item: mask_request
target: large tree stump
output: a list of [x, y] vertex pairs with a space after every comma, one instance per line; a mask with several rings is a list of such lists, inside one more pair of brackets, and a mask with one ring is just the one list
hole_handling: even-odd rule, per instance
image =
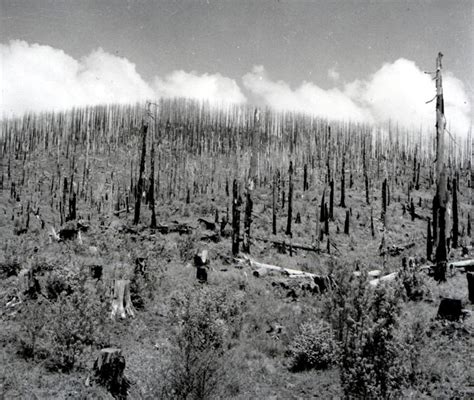
[[130, 292], [130, 280], [116, 280], [114, 286], [114, 292], [112, 304], [112, 308], [111, 317], [115, 318], [118, 313], [120, 318], [124, 319], [128, 316], [133, 317], [135, 316], [135, 311], [131, 301]]
[[438, 309], [437, 318], [452, 321], [457, 321], [461, 318], [462, 314], [462, 304], [461, 300], [457, 299], [443, 298], [440, 304]]
[[466, 276], [467, 278], [468, 286], [469, 300], [471, 304], [474, 304], [474, 273], [470, 272], [467, 272]]
[[92, 381], [106, 388], [112, 395], [116, 399], [126, 399], [128, 394], [128, 390], [130, 386], [129, 380], [125, 377], [124, 372], [126, 364], [124, 356], [122, 354], [121, 349], [115, 348], [106, 348], [101, 350], [93, 366], [93, 372]]

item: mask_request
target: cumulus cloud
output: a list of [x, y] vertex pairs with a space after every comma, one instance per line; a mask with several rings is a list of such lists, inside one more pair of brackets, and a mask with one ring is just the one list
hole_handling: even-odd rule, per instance
[[[46, 45], [32, 44], [22, 41], [12, 41], [7, 44], [0, 44], [0, 107], [2, 116], [20, 115], [27, 111], [59, 110], [79, 106], [109, 103], [131, 103], [163, 97], [183, 97], [209, 101], [216, 104], [229, 103], [246, 103], [246, 98], [236, 81], [220, 74], [199, 74], [193, 71], [176, 70], [163, 77], [157, 76], [150, 82], [145, 81], [136, 70], [135, 64], [125, 58], [108, 53], [100, 48], [79, 59], [75, 59], [61, 50]], [[263, 66], [256, 66], [242, 77], [243, 86], [264, 104], [279, 110], [292, 110], [317, 115], [330, 119], [383, 124], [388, 120], [406, 127], [431, 129], [435, 126], [434, 103], [425, 104], [435, 96], [434, 82], [412, 61], [401, 58], [392, 63], [386, 63], [371, 76], [343, 84], [336, 67], [328, 69], [328, 77], [334, 84], [334, 88], [324, 89], [315, 83], [305, 81], [293, 89], [288, 83], [271, 79]], [[445, 70], [443, 81], [448, 129], [454, 133], [465, 134], [471, 125], [471, 106], [463, 82]]]
[[66, 109], [75, 106], [92, 105], [104, 103], [128, 103], [154, 97], [154, 93], [137, 72], [134, 64], [126, 59], [109, 54], [99, 48], [80, 60], [76, 60], [62, 51], [48, 46], [35, 44], [31, 45], [23, 41], [13, 41], [8, 45], [0, 45], [0, 57], [2, 61], [1, 77], [0, 82], [2, 115], [17, 115], [27, 111], [36, 111]]
[[[375, 73], [365, 79], [357, 80], [346, 84], [340, 89], [336, 87], [326, 90], [310, 82], [304, 82], [294, 89], [284, 82], [270, 79], [263, 66], [256, 66], [242, 78], [244, 86], [266, 104], [280, 110], [291, 110], [313, 114], [332, 119], [343, 119], [363, 122], [383, 124], [390, 120], [404, 127], [419, 129], [422, 125], [423, 129], [429, 129], [435, 125], [435, 102], [425, 104], [436, 95], [434, 83], [429, 75], [420, 70], [413, 61], [399, 59], [392, 63], [386, 63]], [[444, 95], [448, 129], [455, 133], [463, 135], [470, 129], [470, 104], [463, 83], [449, 72], [445, 72], [443, 76]]]
[[310, 82], [304, 82], [297, 88], [293, 90], [285, 81], [274, 81], [269, 78], [263, 66], [260, 65], [253, 68], [251, 72], [243, 75], [243, 82], [245, 87], [259, 97], [263, 99], [266, 104], [278, 110], [290, 110], [319, 115], [332, 119], [343, 119], [361, 122], [371, 120], [371, 116], [364, 109], [360, 107], [348, 96], [338, 88], [334, 88], [329, 90], [325, 90]]
[[244, 103], [246, 99], [236, 81], [218, 74], [205, 74], [199, 75], [193, 71], [189, 73], [182, 70], [172, 72], [163, 79], [155, 77], [154, 85], [156, 92], [165, 97], [183, 97], [192, 98], [200, 100], [209, 100], [217, 102]]
[[146, 82], [137, 71], [135, 64], [124, 58], [113, 55], [100, 48], [78, 60], [60, 50], [46, 45], [30, 44], [24, 41], [12, 41], [8, 44], [0, 44], [0, 104], [2, 116], [20, 115], [24, 112], [67, 109], [76, 106], [92, 105], [108, 103], [132, 103], [162, 97], [174, 97], [181, 96], [213, 101], [242, 102], [246, 100], [235, 81], [219, 74], [211, 75], [207, 74], [199, 75], [182, 71], [175, 71], [163, 79], [156, 77], [153, 84]]

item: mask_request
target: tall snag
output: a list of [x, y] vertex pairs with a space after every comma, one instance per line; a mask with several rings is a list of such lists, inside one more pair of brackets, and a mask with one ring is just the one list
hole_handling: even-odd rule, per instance
[[441, 61], [443, 54], [438, 52], [436, 63], [436, 129], [437, 133], [436, 138], [436, 165], [437, 183], [436, 187], [437, 209], [437, 213], [436, 217], [437, 221], [436, 246], [436, 267], [435, 278], [438, 282], [445, 281], [447, 255], [446, 240], [446, 212], [448, 199], [447, 184], [447, 175], [444, 152], [444, 134], [445, 126], [444, 105], [441, 70], [442, 66]]
[[143, 176], [145, 168], [146, 146], [146, 140], [148, 125], [144, 124], [142, 126], [142, 146], [140, 162], [139, 175], [137, 186], [136, 194], [134, 215], [134, 219], [133, 223], [138, 224], [140, 217], [140, 211], [141, 201], [143, 190]]
[[152, 213], [151, 218], [151, 223], [150, 228], [156, 228], [157, 224], [156, 217], [155, 202], [155, 198], [154, 194], [155, 190], [155, 144], [153, 139], [152, 144], [150, 158], [150, 167], [149, 190], [149, 198], [151, 213]]
[[290, 161], [289, 170], [289, 179], [288, 200], [288, 214], [286, 231], [286, 235], [287, 235], [291, 236], [292, 234], [291, 228], [292, 216], [292, 211], [293, 183], [293, 165], [292, 161]]
[[244, 253], [250, 253], [250, 230], [252, 219], [253, 202], [251, 196], [251, 195], [256, 183], [258, 163], [257, 156], [258, 150], [257, 152], [260, 117], [259, 109], [255, 109], [254, 114], [254, 128], [252, 132], [251, 154], [249, 171], [246, 188], [246, 202], [244, 218], [244, 225], [243, 244], [242, 249]]
[[233, 185], [233, 192], [232, 215], [232, 253], [235, 257], [239, 254], [240, 228], [240, 209], [242, 201], [240, 195], [239, 197], [237, 181], [234, 178]]

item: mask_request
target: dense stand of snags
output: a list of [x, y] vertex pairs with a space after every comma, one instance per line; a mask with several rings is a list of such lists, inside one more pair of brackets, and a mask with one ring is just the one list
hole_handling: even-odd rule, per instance
[[[443, 146], [445, 126], [441, 76], [441, 56], [438, 56], [436, 77], [437, 97], [437, 137], [401, 129], [389, 124], [388, 129], [347, 122], [330, 122], [323, 119], [292, 113], [282, 113], [237, 105], [220, 108], [189, 100], [160, 100], [152, 112], [145, 106], [96, 106], [55, 113], [29, 114], [17, 119], [6, 119], [1, 122], [0, 151], [6, 167], [2, 169], [1, 187], [9, 187], [11, 196], [22, 206], [18, 233], [28, 229], [29, 217], [32, 210], [44, 225], [57, 226], [78, 218], [91, 218], [91, 209], [101, 213], [134, 213], [133, 222], [157, 227], [155, 204], [182, 199], [188, 204], [199, 197], [230, 196], [229, 182], [233, 182], [232, 198], [227, 207], [232, 209], [232, 219], [222, 210], [215, 209], [215, 215], [233, 226], [233, 254], [239, 253], [239, 241], [243, 241], [243, 251], [250, 252], [252, 215], [258, 202], [253, 193], [255, 187], [272, 190], [272, 232], [275, 236], [281, 228], [291, 239], [293, 223], [305, 218], [314, 219], [316, 238], [320, 243], [329, 233], [329, 225], [334, 223], [334, 206], [347, 207], [345, 175], [349, 173], [349, 189], [357, 182], [365, 189], [365, 201], [370, 206], [372, 194], [382, 189], [382, 219], [390, 230], [386, 215], [392, 194], [395, 190], [409, 194], [407, 204], [399, 198], [404, 210], [409, 208], [412, 219], [418, 218], [413, 190], [432, 190], [436, 180], [430, 231], [433, 243], [428, 238], [427, 257], [435, 250], [436, 263], [441, 266], [446, 260], [447, 236], [452, 237], [453, 248], [459, 245], [459, 224], [464, 225], [463, 235], [470, 234], [470, 216], [459, 215], [457, 201], [458, 187], [471, 185], [471, 133], [457, 140], [457, 145]], [[308, 191], [310, 187], [319, 193], [320, 210], [310, 207], [293, 211], [293, 200], [296, 190]], [[50, 222], [42, 219], [39, 203], [44, 193], [49, 193], [49, 205], [57, 217]], [[34, 158], [38, 154], [56, 159], [54, 172], [36, 169]], [[451, 184], [453, 233], [447, 232], [448, 180]], [[152, 212], [151, 221], [144, 221], [141, 211], [143, 200]], [[240, 236], [240, 212], [244, 201], [243, 240]], [[286, 227], [277, 227], [278, 215], [286, 215]], [[11, 172], [12, 162], [22, 171], [13, 178]], [[115, 163], [105, 165], [102, 158], [112, 156]], [[335, 190], [340, 190], [340, 201], [334, 205]], [[349, 232], [349, 213], [343, 231]], [[400, 177], [411, 175], [413, 179], [404, 182]], [[371, 228], [374, 235], [373, 217], [371, 212]], [[26, 199], [23, 193], [32, 193]]]

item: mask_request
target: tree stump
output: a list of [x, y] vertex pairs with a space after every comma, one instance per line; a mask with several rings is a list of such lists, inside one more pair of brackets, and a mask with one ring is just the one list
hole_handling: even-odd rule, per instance
[[462, 314], [462, 304], [461, 300], [457, 299], [443, 298], [440, 304], [438, 309], [437, 318], [452, 321], [457, 321], [461, 318]]
[[207, 250], [202, 250], [194, 256], [194, 264], [197, 269], [196, 276], [197, 280], [201, 283], [207, 283], [208, 275], [208, 267], [209, 263], [208, 252]]
[[117, 314], [124, 320], [126, 316], [135, 317], [135, 311], [131, 301], [130, 292], [130, 280], [116, 280], [114, 286], [114, 294], [112, 304], [112, 308], [111, 317], [115, 318]]
[[106, 348], [101, 350], [93, 366], [93, 372], [92, 381], [106, 388], [112, 395], [116, 399], [126, 399], [128, 394], [128, 390], [130, 386], [129, 380], [125, 377], [124, 372], [126, 364], [125, 359], [121, 352], [121, 349], [115, 348]]
[[470, 272], [469, 272], [466, 274], [468, 285], [469, 300], [471, 304], [474, 304], [474, 273]]

